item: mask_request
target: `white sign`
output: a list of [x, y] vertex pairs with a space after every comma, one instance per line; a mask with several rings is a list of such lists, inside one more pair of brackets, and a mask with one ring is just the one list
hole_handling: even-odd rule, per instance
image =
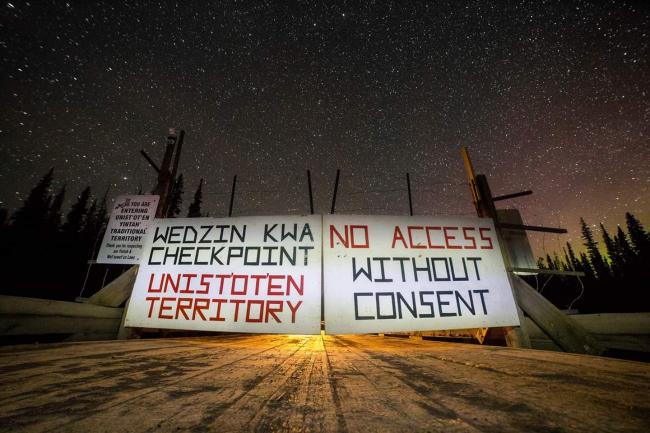
[[519, 325], [515, 303], [491, 219], [450, 217], [412, 217], [325, 215], [323, 223], [325, 331], [332, 334], [386, 332], [513, 326]]
[[150, 228], [126, 317], [125, 326], [196, 330], [268, 333], [314, 334], [320, 333], [321, 295], [321, 216], [283, 216], [277, 217], [206, 218], [158, 219]]
[[147, 229], [154, 219], [159, 199], [158, 195], [123, 195], [116, 198], [98, 255], [96, 263], [117, 264], [138, 264], [141, 256]]

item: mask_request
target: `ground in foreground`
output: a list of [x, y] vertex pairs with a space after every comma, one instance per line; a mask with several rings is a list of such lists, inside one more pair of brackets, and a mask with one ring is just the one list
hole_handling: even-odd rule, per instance
[[650, 431], [650, 365], [646, 364], [579, 355], [368, 336], [314, 336], [235, 335], [218, 337], [121, 341], [6, 347], [0, 350], [0, 430], [34, 432], [57, 431], [73, 432], [218, 431], [438, 432], [582, 431], [587, 432]]

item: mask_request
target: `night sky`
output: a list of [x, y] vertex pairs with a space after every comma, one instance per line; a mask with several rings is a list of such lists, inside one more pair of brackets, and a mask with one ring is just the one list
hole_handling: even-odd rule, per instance
[[88, 183], [98, 196], [111, 184], [111, 196], [153, 188], [155, 174], [138, 152], [142, 148], [160, 161], [168, 127], [184, 128], [187, 134], [180, 170], [185, 176], [185, 208], [202, 176], [206, 181], [204, 210], [215, 216], [226, 216], [232, 175], [239, 175], [234, 215], [306, 213], [309, 209], [304, 171], [312, 169], [316, 212], [328, 213], [336, 168], [342, 169], [337, 209], [341, 213], [407, 214], [405, 172], [411, 172], [415, 214], [474, 214], [459, 152], [461, 144], [469, 147], [477, 172], [488, 175], [494, 195], [532, 188], [534, 195], [500, 205], [519, 207], [527, 223], [569, 227], [569, 236], [533, 235], [538, 252], [556, 250], [559, 241], [578, 240], [578, 217], [614, 228], [628, 210], [650, 224], [650, 122], [648, 44], [650, 9], [647, 2], [432, 2], [223, 2], [160, 2], [13, 1], [1, 5], [0, 206], [15, 209], [46, 170], [55, 166], [55, 189], [66, 181], [72, 199]]

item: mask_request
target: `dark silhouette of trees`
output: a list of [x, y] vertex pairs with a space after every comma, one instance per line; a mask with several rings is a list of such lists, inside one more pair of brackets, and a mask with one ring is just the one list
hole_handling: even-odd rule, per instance
[[178, 177], [174, 183], [169, 199], [169, 204], [168, 209], [166, 215], [167, 218], [174, 218], [178, 216], [181, 212], [183, 191], [184, 189], [184, 182], [182, 172]]
[[197, 189], [194, 195], [194, 198], [188, 209], [188, 217], [202, 217], [201, 211], [202, 197], [202, 193], [203, 179], [201, 178]]
[[[0, 289], [0, 293], [5, 294], [56, 299], [72, 300], [78, 295], [87, 267], [88, 260], [94, 259], [92, 245], [95, 240], [102, 235], [107, 221], [106, 193], [101, 201], [92, 198], [90, 188], [85, 188], [67, 212], [64, 224], [62, 218], [66, 194], [66, 185], [61, 186], [56, 193], [52, 195], [53, 170], [49, 170], [32, 189], [21, 207], [17, 209], [0, 229], [0, 259], [3, 265], [3, 283]], [[31, 272], [25, 272], [31, 267], [35, 269]]]
[[15, 212], [12, 218], [12, 226], [14, 230], [24, 232], [28, 231], [32, 232], [36, 231], [39, 234], [46, 229], [46, 223], [51, 201], [51, 197], [49, 192], [53, 178], [53, 168], [47, 172], [30, 192], [22, 207]]
[[570, 243], [566, 243], [565, 254], [558, 264], [557, 255], [546, 254], [545, 259], [539, 258], [538, 263], [541, 268], [549, 269], [572, 270], [584, 272], [585, 276], [578, 280], [574, 277], [553, 276], [554, 280], [544, 291], [544, 295], [561, 308], [566, 308], [580, 292], [581, 284], [585, 287], [582, 295], [572, 306], [583, 312], [617, 312], [650, 311], [650, 298], [647, 293], [650, 288], [647, 277], [644, 272], [650, 265], [648, 254], [650, 247], [650, 236], [637, 218], [627, 212], [626, 217], [627, 235], [621, 226], [617, 227], [616, 234], [612, 237], [602, 223], [600, 227], [604, 249], [600, 248], [591, 229], [582, 218], [580, 221], [584, 250], [577, 255]]

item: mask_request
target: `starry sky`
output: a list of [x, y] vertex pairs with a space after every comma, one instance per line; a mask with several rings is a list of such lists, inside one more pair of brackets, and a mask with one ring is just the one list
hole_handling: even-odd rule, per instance
[[186, 137], [180, 169], [186, 180], [184, 206], [188, 205], [200, 178], [206, 179], [203, 210], [213, 216], [226, 216], [233, 174], [239, 175], [234, 215], [307, 213], [309, 209], [305, 171], [311, 169], [316, 212], [328, 213], [336, 169], [341, 168], [337, 213], [408, 214], [405, 173], [411, 174], [415, 214], [474, 214], [459, 151], [468, 145], [477, 172], [487, 174], [494, 195], [532, 188], [534, 195], [498, 204], [519, 207], [527, 224], [567, 227], [568, 236], [532, 234], [536, 252], [553, 251], [565, 240], [578, 241], [578, 217], [614, 228], [628, 210], [650, 225], [649, 63], [650, 4], [644, 2], [522, 1], [499, 2], [421, 1], [332, 1], [116, 2], [11, 0], [0, 5], [1, 100], [0, 125], [0, 206], [14, 210], [47, 169], [55, 167], [55, 189], [65, 182], [72, 198], [87, 184], [100, 196], [110, 184], [112, 196], [152, 189], [156, 175], [139, 154], [141, 148], [160, 161], [169, 126], [185, 129]]

